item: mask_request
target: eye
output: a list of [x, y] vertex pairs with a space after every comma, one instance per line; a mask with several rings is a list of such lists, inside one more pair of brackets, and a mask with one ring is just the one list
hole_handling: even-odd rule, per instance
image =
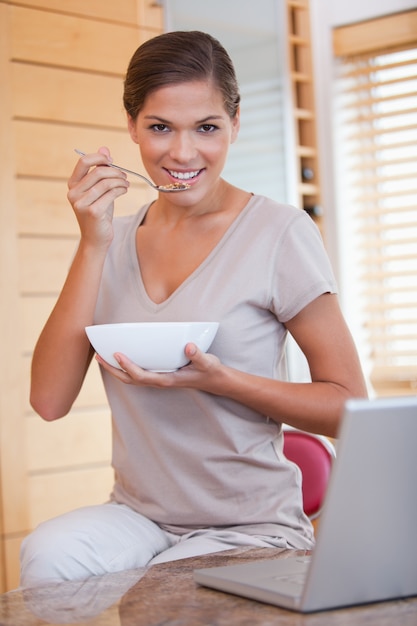
[[198, 131], [202, 133], [210, 133], [215, 131], [218, 127], [212, 124], [204, 124], [199, 127]]
[[166, 125], [162, 123], [158, 123], [151, 126], [151, 128], [155, 133], [159, 133], [168, 132], [169, 130], [169, 129]]

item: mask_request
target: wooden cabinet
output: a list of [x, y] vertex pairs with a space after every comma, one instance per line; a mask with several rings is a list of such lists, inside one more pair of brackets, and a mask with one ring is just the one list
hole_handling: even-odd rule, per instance
[[294, 126], [296, 169], [297, 175], [298, 205], [303, 208], [320, 224], [322, 211], [321, 204], [319, 159], [317, 143], [314, 84], [310, 18], [309, 0], [286, 0], [287, 16], [287, 33], [290, 85], [291, 85], [292, 111]]
[[[1, 347], [0, 374], [0, 591], [17, 587], [19, 579], [18, 551], [22, 539], [38, 522], [81, 505], [107, 500], [112, 485], [110, 417], [97, 366], [90, 368], [87, 381], [69, 417], [53, 423], [43, 422], [32, 410], [28, 402], [31, 354], [40, 331], [60, 291], [77, 242], [77, 226], [66, 198], [66, 182], [77, 159], [73, 148], [89, 151], [108, 144], [116, 161], [134, 169], [140, 168], [137, 148], [128, 137], [122, 103], [122, 90], [124, 74], [131, 55], [141, 42], [163, 31], [162, 7], [150, 0], [65, 0], [65, 10], [60, 0], [29, 0], [24, 3], [0, 1], [0, 78], [1, 82], [0, 145], [2, 164], [0, 171], [0, 281], [1, 295], [0, 318]], [[153, 198], [153, 190], [133, 181], [129, 194], [118, 201], [116, 212], [122, 214]]]

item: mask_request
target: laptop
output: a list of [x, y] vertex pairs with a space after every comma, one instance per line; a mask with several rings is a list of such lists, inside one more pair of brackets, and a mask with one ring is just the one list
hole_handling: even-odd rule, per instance
[[304, 613], [332, 609], [417, 595], [417, 396], [368, 400], [349, 400], [346, 404], [337, 446], [337, 457], [334, 463], [318, 528], [316, 545], [310, 556], [300, 556], [298, 552], [289, 557], [194, 570], [194, 579], [198, 584]]

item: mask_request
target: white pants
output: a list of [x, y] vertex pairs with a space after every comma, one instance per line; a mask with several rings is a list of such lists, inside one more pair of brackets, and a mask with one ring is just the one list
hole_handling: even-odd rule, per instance
[[281, 538], [248, 535], [230, 530], [202, 529], [183, 535], [176, 535], [162, 530], [158, 525], [124, 505], [113, 503], [107, 503], [78, 509], [42, 523], [23, 541], [21, 551], [21, 586], [26, 588], [48, 583], [68, 580], [77, 581], [118, 571], [135, 569], [150, 565], [229, 549], [244, 545], [263, 547], [288, 548], [286, 541]]

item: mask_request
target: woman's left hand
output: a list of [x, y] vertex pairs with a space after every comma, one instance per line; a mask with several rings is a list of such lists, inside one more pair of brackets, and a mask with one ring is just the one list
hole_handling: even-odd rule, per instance
[[215, 393], [215, 382], [219, 375], [222, 365], [219, 359], [212, 354], [203, 352], [193, 343], [188, 343], [185, 348], [185, 353], [189, 360], [187, 365], [173, 372], [161, 373], [148, 371], [137, 365], [122, 353], [116, 353], [114, 357], [122, 369], [111, 366], [97, 354], [96, 359], [101, 366], [108, 372], [123, 383], [144, 387], [164, 388], [187, 387]]

